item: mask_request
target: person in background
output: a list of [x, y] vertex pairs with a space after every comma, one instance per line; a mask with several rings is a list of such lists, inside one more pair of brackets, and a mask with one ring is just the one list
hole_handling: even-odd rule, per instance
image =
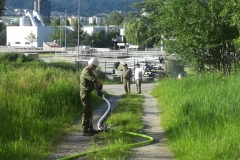
[[81, 101], [83, 105], [82, 124], [82, 135], [85, 136], [91, 136], [99, 132], [95, 130], [94, 131], [92, 122], [93, 112], [91, 101], [91, 93], [94, 89], [94, 84], [98, 92], [99, 93], [100, 93], [102, 88], [102, 84], [93, 73], [94, 69], [95, 71], [96, 69], [99, 64], [99, 62], [97, 58], [92, 58], [88, 61], [88, 65], [82, 70], [80, 77], [80, 95]]
[[124, 89], [126, 94], [127, 93], [131, 93], [131, 88], [130, 88], [132, 77], [132, 72], [130, 68], [129, 69], [127, 64], [122, 65], [124, 66], [124, 68], [122, 72], [121, 80], [123, 83]]
[[143, 76], [145, 72], [144, 71], [141, 67], [140, 69], [140, 64], [137, 63], [135, 66], [136, 66], [135, 72], [134, 76], [137, 89], [137, 94], [142, 94], [141, 91], [142, 76]]
[[119, 60], [118, 62], [115, 62], [114, 65], [113, 74], [115, 74], [117, 69], [118, 69], [118, 68], [120, 64]]
[[118, 68], [120, 64], [119, 60], [118, 62], [115, 62], [114, 64], [114, 68], [117, 69], [118, 69]]

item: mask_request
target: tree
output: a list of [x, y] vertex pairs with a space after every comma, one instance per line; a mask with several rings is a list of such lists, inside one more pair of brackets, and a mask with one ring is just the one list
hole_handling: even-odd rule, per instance
[[106, 24], [104, 25], [114, 25], [119, 26], [123, 23], [124, 19], [124, 16], [120, 13], [116, 11], [112, 12], [111, 12], [109, 16], [109, 17], [106, 18], [104, 23]]
[[105, 33], [99, 32], [95, 33], [92, 33], [94, 34], [90, 35], [86, 33], [83, 34], [83, 39], [81, 40], [81, 44], [83, 45], [87, 45], [92, 46], [92, 44], [94, 48], [112, 48], [113, 46], [112, 38], [115, 38], [117, 34], [118, 36], [119, 34], [119, 32], [107, 32]]
[[0, 18], [3, 14], [5, 9], [5, 4], [6, 0], [1, 0], [0, 3]]
[[[53, 20], [52, 23], [52, 25], [54, 33], [52, 34], [47, 33], [49, 34], [47, 34], [51, 41], [53, 42], [55, 40], [59, 39], [60, 41], [60, 30], [58, 26], [58, 20]], [[62, 37], [61, 40], [63, 40]]]
[[[2, 23], [0, 21], [0, 45], [6, 45], [6, 26]], [[0, 3], [0, 20], [2, 15], [3, 15], [5, 8], [5, 4], [6, 0], [1, 0]]]
[[118, 35], [120, 35], [120, 33], [116, 31], [112, 31], [114, 32], [109, 32], [105, 33], [105, 38], [104, 43], [105, 41], [105, 47], [108, 48], [113, 48], [114, 47], [114, 43], [112, 42], [112, 38], [114, 38]]
[[[73, 29], [74, 30], [69, 32], [71, 33], [67, 36], [68, 42], [68, 46], [73, 46], [71, 47], [78, 46], [78, 22], [77, 20], [74, 24]], [[79, 38], [80, 42], [83, 38], [83, 37], [86, 33], [83, 32], [82, 27], [80, 24], [79, 29]]]
[[[236, 64], [236, 59], [240, 58], [233, 41], [239, 37], [239, 30], [237, 24], [233, 24], [233, 15], [236, 15], [233, 11], [239, 9], [237, 3], [230, 3], [224, 0], [207, 0], [209, 1], [201, 0], [197, 1], [187, 0], [148, 0], [143, 3], [139, 3], [133, 6], [139, 9], [138, 18], [134, 21], [140, 21], [148, 24], [148, 30], [145, 35], [150, 39], [154, 41], [155, 45], [159, 45], [163, 40], [166, 53], [174, 53], [184, 61], [196, 68], [197, 71], [202, 72], [208, 65], [208, 69], [220, 71], [225, 74], [230, 74], [232, 66]], [[138, 30], [136, 28], [133, 33], [137, 34]], [[145, 16], [141, 16], [146, 12]]]
[[148, 36], [147, 37], [147, 32], [148, 28], [147, 24], [142, 22], [143, 21], [131, 21], [133, 22], [128, 22], [125, 28], [125, 34], [127, 42], [130, 43], [138, 45], [142, 48], [144, 46], [147, 41], [148, 40], [146, 40]]
[[31, 32], [30, 33], [25, 39], [29, 41], [31, 43], [31, 47], [33, 47], [33, 42], [37, 42], [38, 37], [36, 37], [36, 35]]
[[0, 45], [6, 45], [6, 26], [2, 23], [0, 23]]

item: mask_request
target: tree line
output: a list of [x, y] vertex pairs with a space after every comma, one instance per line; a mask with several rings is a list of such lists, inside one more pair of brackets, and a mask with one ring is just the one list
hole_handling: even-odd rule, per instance
[[[0, 44], [1, 46], [4, 42], [4, 46], [6, 43], [6, 26], [2, 23], [0, 21]], [[5, 4], [6, 0], [1, 0], [0, 3], [0, 17], [3, 15], [5, 7]]]

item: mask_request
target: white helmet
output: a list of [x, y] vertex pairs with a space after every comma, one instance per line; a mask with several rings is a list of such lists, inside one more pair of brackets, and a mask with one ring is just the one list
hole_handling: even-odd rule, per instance
[[97, 58], [92, 58], [88, 61], [88, 65], [93, 65], [98, 66], [99, 64], [99, 62]]

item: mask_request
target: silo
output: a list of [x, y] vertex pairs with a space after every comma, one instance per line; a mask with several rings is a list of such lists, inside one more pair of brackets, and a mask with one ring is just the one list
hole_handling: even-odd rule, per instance
[[30, 26], [30, 21], [28, 17], [21, 17], [19, 21], [19, 25], [22, 26]]
[[41, 0], [38, 0], [37, 5], [37, 10], [41, 15]]
[[172, 74], [184, 72], [184, 66], [180, 64], [180, 61], [178, 60], [164, 60], [165, 71], [166, 73], [170, 73]]
[[38, 2], [36, 1], [34, 1], [34, 10], [37, 11], [38, 11]]

